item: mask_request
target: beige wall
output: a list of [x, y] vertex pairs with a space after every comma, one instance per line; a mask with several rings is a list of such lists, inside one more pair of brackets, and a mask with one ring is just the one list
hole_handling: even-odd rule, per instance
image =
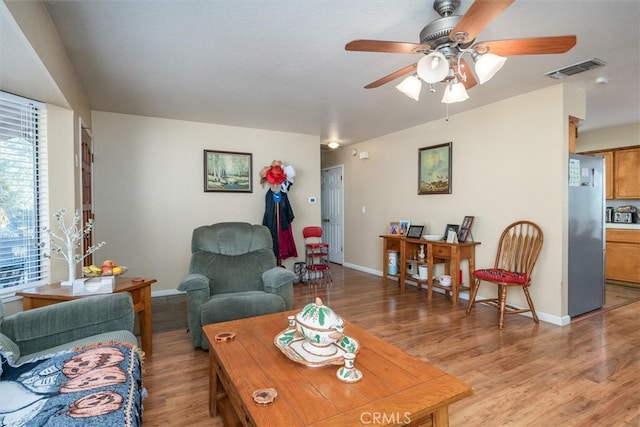
[[[11, 83], [20, 87], [1, 88], [16, 94], [35, 99], [39, 101], [69, 109], [73, 115], [72, 120], [66, 122], [72, 132], [67, 141], [73, 141], [73, 155], [78, 155], [80, 144], [80, 126], [91, 128], [90, 106], [84, 90], [68, 57], [56, 30], [52, 23], [45, 6], [41, 1], [6, 1], [4, 3], [22, 34], [13, 35], [28, 40], [29, 51], [11, 52], [11, 59], [2, 65], [2, 72], [17, 77], [23, 76], [30, 77], [32, 70], [26, 71], [19, 66], [45, 68], [47, 76], [36, 82], [25, 82], [15, 81]], [[74, 190], [74, 196], [65, 207], [71, 211], [80, 208], [80, 168], [76, 167], [70, 181], [59, 187], [52, 187], [52, 191], [67, 191]], [[20, 61], [13, 61], [18, 56], [22, 57]], [[56, 170], [56, 165], [52, 165], [51, 170]], [[5, 13], [4, 9], [0, 7], [0, 12]], [[66, 168], [63, 175], [68, 175]], [[38, 93], [33, 91], [38, 87]], [[59, 209], [54, 206], [52, 210]]]
[[[448, 121], [439, 120], [323, 154], [322, 168], [342, 164], [344, 168], [345, 202], [345, 265], [381, 274], [382, 242], [378, 235], [386, 233], [389, 221], [405, 219], [417, 224], [425, 224], [429, 233], [443, 233], [447, 223], [459, 224], [465, 215], [474, 215], [473, 237], [482, 243], [477, 250], [477, 266], [492, 265], [499, 235], [506, 225], [520, 219], [529, 219], [538, 223], [545, 232], [545, 241], [536, 272], [532, 292], [536, 307], [543, 319], [557, 323], [566, 322], [566, 280], [563, 262], [563, 249], [566, 245], [563, 219], [566, 215], [567, 152], [568, 116], [584, 117], [584, 93], [569, 87], [558, 85], [452, 116]], [[417, 195], [418, 148], [453, 141], [452, 195]], [[511, 292], [508, 300], [516, 305], [527, 305], [520, 292]], [[369, 152], [370, 158], [364, 161], [351, 154], [352, 148]], [[487, 295], [490, 288], [483, 288], [480, 293]]]
[[[243, 221], [262, 224], [267, 189], [259, 184], [259, 171], [276, 159], [296, 168], [295, 182], [288, 195], [296, 218], [292, 224], [299, 255], [303, 254], [302, 227], [320, 223], [320, 203], [308, 204], [308, 197], [320, 197], [320, 142], [317, 136], [109, 113], [93, 112], [95, 164], [96, 239], [108, 243], [94, 255], [96, 262], [109, 258], [129, 267], [129, 275], [153, 277], [159, 280], [153, 289], [155, 295], [174, 290], [188, 271], [191, 234], [195, 227], [225, 221]], [[203, 149], [253, 153], [253, 193], [204, 193], [203, 188]], [[283, 263], [291, 269], [296, 259], [290, 258]]]
[[[75, 166], [74, 156], [78, 153], [80, 121], [90, 125], [90, 109], [84, 91], [70, 63], [42, 2], [3, 1], [0, 5], [1, 39], [0, 46], [1, 70], [0, 89], [21, 96], [47, 103], [47, 129], [49, 193], [42, 198], [48, 205], [51, 214], [63, 207], [70, 211], [79, 206], [79, 168]], [[52, 260], [50, 280], [55, 281], [66, 278], [66, 264], [58, 260]], [[15, 298], [10, 298], [5, 308], [8, 314], [20, 310], [21, 302]]]
[[640, 124], [637, 123], [624, 126], [613, 127], [598, 129], [586, 132], [579, 132], [576, 144], [576, 152], [588, 151], [640, 145]]
[[[47, 105], [47, 129], [48, 173], [49, 189], [48, 202], [51, 228], [55, 231], [56, 225], [52, 215], [61, 208], [67, 208], [66, 224], [71, 224], [73, 217], [73, 211], [75, 193], [73, 187], [75, 167], [74, 162], [74, 147], [69, 141], [73, 141], [74, 129], [74, 114], [70, 109]], [[51, 262], [51, 268], [50, 281], [68, 280], [68, 267], [66, 262], [60, 258], [52, 257]]]

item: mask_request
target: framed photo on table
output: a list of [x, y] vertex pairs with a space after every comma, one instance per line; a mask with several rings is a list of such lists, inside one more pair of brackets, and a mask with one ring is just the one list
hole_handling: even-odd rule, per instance
[[411, 238], [420, 239], [422, 236], [423, 231], [425, 226], [421, 225], [411, 225], [408, 230], [406, 236], [407, 238]]
[[396, 221], [389, 223], [388, 234], [393, 235], [399, 235], [400, 233], [400, 223]]
[[468, 238], [471, 234], [471, 228], [473, 221], [474, 217], [472, 216], [465, 216], [461, 226], [458, 233], [458, 240], [461, 244], [462, 243], [466, 242]]
[[444, 235], [443, 239], [444, 241], [448, 241], [449, 232], [453, 232], [457, 235], [458, 234], [459, 226], [460, 225], [451, 224], [447, 224]]
[[409, 229], [410, 225], [410, 221], [406, 220], [401, 220], [399, 223], [400, 231], [400, 235], [406, 235]]

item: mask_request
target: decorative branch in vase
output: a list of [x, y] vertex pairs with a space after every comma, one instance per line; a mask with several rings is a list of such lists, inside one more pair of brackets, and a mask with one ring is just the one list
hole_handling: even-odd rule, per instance
[[[69, 226], [65, 225], [64, 216], [66, 209], [60, 209], [54, 214], [58, 227], [62, 232], [61, 236], [55, 233], [48, 227], [43, 227], [41, 230], [49, 236], [51, 253], [44, 253], [43, 256], [47, 258], [51, 258], [51, 254], [55, 254], [60, 258], [65, 259], [68, 265], [68, 280], [61, 283], [62, 286], [72, 286], [76, 277], [75, 265], [80, 262], [103, 246], [105, 243], [104, 241], [94, 245], [90, 246], [84, 254], [75, 252], [81, 247], [83, 239], [90, 234], [94, 226], [93, 220], [90, 218], [84, 226], [80, 225], [81, 215], [79, 211], [75, 212], [72, 224]], [[45, 247], [46, 243], [41, 241], [40, 246]]]

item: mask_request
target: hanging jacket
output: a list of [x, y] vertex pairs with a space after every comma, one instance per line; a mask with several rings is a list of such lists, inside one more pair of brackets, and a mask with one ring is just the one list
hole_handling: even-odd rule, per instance
[[[277, 259], [285, 259], [291, 257], [297, 257], [297, 251], [291, 228], [291, 224], [295, 217], [293, 211], [289, 202], [287, 193], [283, 192], [279, 192], [280, 201], [276, 203], [274, 200], [274, 193], [270, 188], [265, 195], [265, 211], [262, 224], [268, 227], [272, 235], [274, 253]], [[280, 226], [279, 230], [280, 236], [278, 232], [276, 206], [279, 206]]]

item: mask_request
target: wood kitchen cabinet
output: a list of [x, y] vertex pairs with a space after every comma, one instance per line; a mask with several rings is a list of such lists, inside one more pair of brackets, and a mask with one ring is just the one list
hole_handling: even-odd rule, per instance
[[606, 173], [605, 177], [606, 185], [606, 199], [640, 199], [640, 147], [634, 147], [603, 151], [595, 151], [585, 152], [582, 154], [591, 154], [603, 156], [605, 160], [605, 165]]
[[640, 230], [615, 229], [606, 228], [606, 251], [605, 274], [607, 280], [619, 281], [640, 284]]
[[614, 198], [614, 156], [612, 151], [599, 153], [604, 157], [605, 161], [605, 179], [606, 199], [610, 200]]
[[620, 150], [614, 152], [614, 199], [640, 199], [640, 148]]

